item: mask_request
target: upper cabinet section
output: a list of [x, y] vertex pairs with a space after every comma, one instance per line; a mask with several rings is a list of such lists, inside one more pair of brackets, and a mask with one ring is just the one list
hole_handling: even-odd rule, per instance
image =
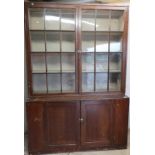
[[84, 4], [83, 5], [77, 4], [56, 4], [44, 2], [41, 3], [37, 2], [32, 3], [28, 3], [26, 10], [26, 36], [28, 64], [29, 86], [30, 95], [38, 95], [61, 94], [68, 93], [72, 94], [91, 93], [123, 92], [125, 89], [125, 80], [127, 33], [127, 7], [108, 6], [104, 5]]

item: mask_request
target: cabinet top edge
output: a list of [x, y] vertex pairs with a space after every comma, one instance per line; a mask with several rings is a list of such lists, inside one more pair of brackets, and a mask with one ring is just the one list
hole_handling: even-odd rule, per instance
[[43, 2], [29, 1], [25, 1], [24, 4], [29, 7], [42, 7], [40, 6], [44, 7], [59, 6], [67, 6], [65, 5], [69, 6], [84, 7], [90, 6], [95, 7], [112, 7], [117, 8], [128, 9], [130, 5], [129, 3], [108, 3], [104, 4], [100, 3], [81, 3], [65, 2]]

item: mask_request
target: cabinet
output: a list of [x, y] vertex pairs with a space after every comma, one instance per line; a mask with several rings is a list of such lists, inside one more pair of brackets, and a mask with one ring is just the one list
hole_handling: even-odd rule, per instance
[[127, 47], [128, 15], [128, 6], [120, 6], [97, 4], [67, 4], [47, 2], [25, 2], [25, 32], [26, 54], [26, 60], [28, 87], [27, 112], [29, 143], [29, 153], [36, 154], [54, 152], [62, 152], [84, 150], [110, 148], [125, 148], [127, 140], [128, 114], [128, 107], [129, 101], [125, 94], [126, 61]]

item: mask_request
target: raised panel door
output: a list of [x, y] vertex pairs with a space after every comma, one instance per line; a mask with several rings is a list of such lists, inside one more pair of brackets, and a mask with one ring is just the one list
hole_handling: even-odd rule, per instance
[[107, 146], [111, 144], [112, 136], [112, 101], [110, 100], [106, 100], [104, 101], [82, 101], [81, 106], [82, 109], [80, 110], [82, 111], [81, 116], [81, 121], [82, 119], [81, 126], [81, 142], [82, 146], [87, 147], [93, 147], [98, 146], [99, 147]]
[[51, 102], [53, 103], [48, 103], [46, 104], [45, 113], [45, 120], [46, 124], [45, 129], [47, 146], [52, 148], [63, 147], [61, 146], [67, 147], [71, 147], [69, 146], [76, 147], [79, 143], [79, 134], [80, 132], [79, 128], [80, 124], [79, 119], [80, 111], [80, 107], [78, 102]]

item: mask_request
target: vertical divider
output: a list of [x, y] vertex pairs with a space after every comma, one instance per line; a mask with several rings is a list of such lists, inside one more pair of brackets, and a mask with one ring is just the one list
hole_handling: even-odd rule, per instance
[[96, 90], [96, 22], [97, 10], [95, 10], [94, 14], [95, 12], [95, 27], [94, 40], [94, 93]]
[[111, 23], [111, 11], [110, 9], [109, 16], [109, 26], [108, 39], [108, 74], [107, 87], [107, 91], [109, 91], [109, 82], [110, 78], [109, 80], [110, 73], [109, 70], [110, 72], [109, 68], [110, 62], [109, 58], [110, 60], [110, 41], [111, 29], [111, 25], [110, 27]]
[[59, 10], [59, 14], [60, 18], [59, 22], [59, 26], [60, 40], [60, 75], [61, 89], [61, 94], [62, 92], [62, 36], [61, 25], [61, 21], [62, 15], [61, 10]]
[[78, 65], [79, 67], [78, 62], [78, 52], [77, 54], [79, 46], [78, 45], [78, 35], [77, 37], [78, 33], [78, 8], [76, 8], [75, 11], [76, 11], [74, 15], [75, 17], [75, 28], [74, 26], [75, 30], [74, 31], [75, 35], [74, 33], [75, 37], [75, 54], [74, 52], [75, 58], [75, 89], [76, 93], [79, 92], [79, 88], [78, 85], [79, 87], [78, 80], [79, 74], [78, 69]]
[[78, 16], [79, 14], [78, 19], [78, 71], [79, 75], [78, 80], [79, 78], [78, 82], [79, 88], [78, 90], [81, 95], [82, 89], [82, 57], [81, 59], [82, 55], [82, 45], [81, 47], [82, 43], [82, 36], [81, 38], [82, 32], [81, 34], [82, 28], [81, 26], [82, 22], [82, 9], [80, 6], [78, 9]]
[[46, 91], [47, 89], [46, 93], [48, 94], [48, 80], [47, 75], [48, 77], [47, 68], [47, 50], [46, 39], [46, 35], [45, 22], [46, 10], [45, 8], [43, 12], [44, 20], [44, 34], [45, 48], [45, 58], [46, 72]]

